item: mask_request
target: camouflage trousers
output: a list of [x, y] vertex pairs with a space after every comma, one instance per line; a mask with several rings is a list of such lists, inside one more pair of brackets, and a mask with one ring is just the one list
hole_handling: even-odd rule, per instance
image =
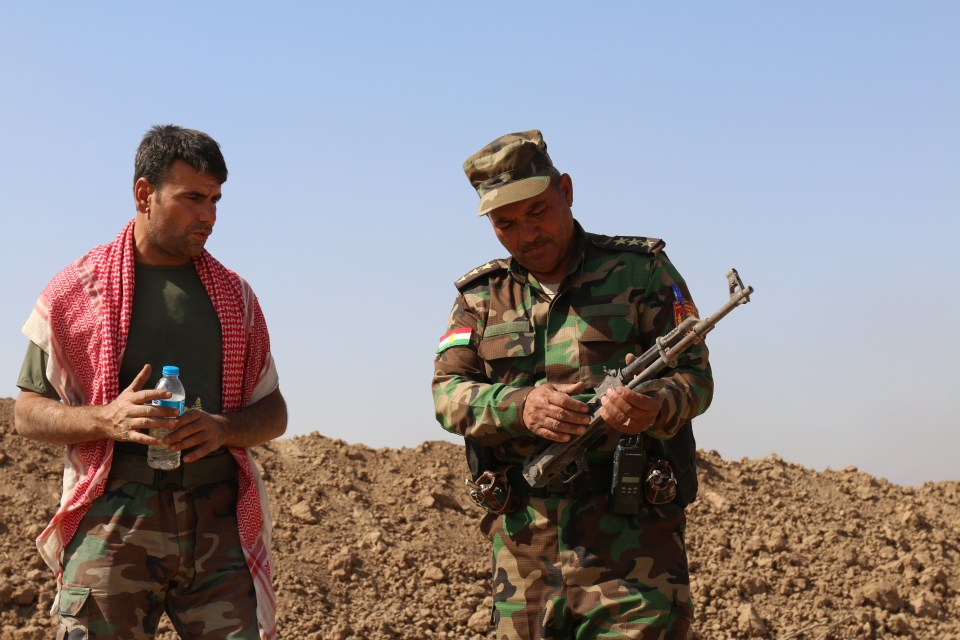
[[689, 638], [693, 615], [684, 540], [685, 516], [681, 507], [645, 508], [636, 516], [622, 516], [607, 512], [605, 495], [576, 498], [528, 498], [512, 513], [498, 517], [487, 515], [480, 526], [493, 543], [493, 617], [499, 640], [634, 638], [644, 640], [682, 640]]
[[241, 548], [236, 522], [236, 481], [213, 483], [181, 491], [156, 490], [139, 483], [116, 479], [110, 481], [104, 494], [94, 502], [64, 553], [63, 587], [60, 594], [58, 639], [145, 639], [153, 637], [164, 610], [182, 638], [259, 639], [254, 588]]

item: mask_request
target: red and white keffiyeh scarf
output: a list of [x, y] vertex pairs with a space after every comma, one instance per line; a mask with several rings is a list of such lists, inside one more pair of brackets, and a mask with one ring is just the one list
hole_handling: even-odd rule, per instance
[[[120, 394], [118, 374], [129, 332], [134, 291], [134, 223], [132, 219], [112, 243], [97, 247], [60, 272], [45, 288], [22, 332], [49, 355], [46, 375], [66, 405], [106, 405]], [[248, 282], [223, 266], [205, 250], [193, 262], [220, 320], [222, 333], [222, 412], [236, 412], [276, 390], [279, 381], [270, 351], [268, 330], [258, 302]], [[62, 554], [94, 500], [103, 494], [109, 475], [113, 453], [113, 440], [107, 439], [68, 446], [65, 458], [63, 492], [59, 510], [36, 541], [42, 557], [56, 574], [59, 587], [62, 577]], [[255, 585], [261, 638], [272, 638], [276, 635], [274, 594], [272, 589], [270, 552], [271, 520], [265, 487], [250, 452], [243, 448], [230, 448], [238, 466], [238, 492], [237, 521], [244, 554]]]

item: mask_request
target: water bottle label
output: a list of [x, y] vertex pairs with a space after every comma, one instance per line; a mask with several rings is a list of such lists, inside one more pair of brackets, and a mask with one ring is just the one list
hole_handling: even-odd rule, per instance
[[179, 414], [183, 414], [184, 410], [185, 402], [184, 400], [167, 399], [165, 400], [153, 400], [152, 403], [155, 406], [168, 407], [172, 407], [178, 410]]

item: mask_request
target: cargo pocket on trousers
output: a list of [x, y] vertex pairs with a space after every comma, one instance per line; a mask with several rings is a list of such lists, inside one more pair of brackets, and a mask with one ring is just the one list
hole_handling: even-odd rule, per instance
[[521, 504], [521, 506], [513, 511], [502, 516], [502, 529], [505, 534], [513, 538], [520, 534], [531, 526], [534, 520], [534, 516], [526, 504]]
[[88, 603], [91, 591], [90, 587], [68, 586], [63, 586], [61, 590], [58, 609], [59, 617], [59, 624], [57, 632], [57, 640], [87, 640], [89, 634], [88, 630], [89, 620], [89, 608]]
[[479, 527], [483, 535], [492, 541], [495, 536], [502, 534], [512, 538], [526, 529], [533, 523], [534, 518], [523, 505], [509, 513], [499, 515], [490, 513], [486, 513], [480, 522]]

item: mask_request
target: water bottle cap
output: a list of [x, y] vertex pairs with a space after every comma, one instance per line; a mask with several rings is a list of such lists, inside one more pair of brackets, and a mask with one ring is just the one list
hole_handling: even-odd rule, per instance
[[162, 372], [163, 376], [179, 376], [179, 367], [175, 366], [167, 365], [162, 367]]

